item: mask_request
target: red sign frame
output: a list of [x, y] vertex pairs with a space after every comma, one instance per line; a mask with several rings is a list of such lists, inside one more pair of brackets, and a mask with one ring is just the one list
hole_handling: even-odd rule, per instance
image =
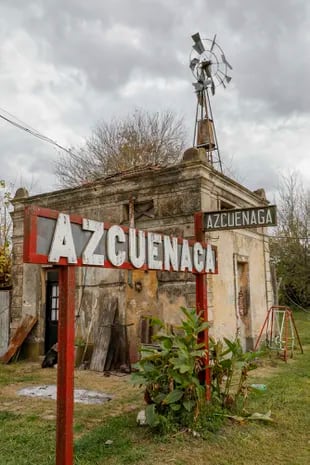
[[[74, 346], [75, 302], [75, 266], [96, 266], [83, 263], [79, 257], [76, 264], [69, 264], [67, 258], [61, 257], [58, 262], [51, 264], [59, 269], [59, 312], [58, 345], [57, 390], [57, 416], [56, 439], [56, 465], [73, 465], [73, 423], [74, 389]], [[50, 264], [47, 254], [37, 254], [38, 218], [41, 217], [57, 220], [60, 212], [46, 208], [28, 205], [25, 209], [24, 220], [24, 263]], [[208, 321], [207, 285], [205, 277], [207, 273], [204, 269], [201, 273], [195, 271], [186, 271], [196, 275], [196, 311], [203, 316], [204, 321]], [[211, 376], [209, 354], [209, 342], [208, 329], [206, 329], [200, 339], [205, 345], [206, 352], [205, 361], [205, 375], [206, 397], [209, 401], [211, 397]], [[195, 240], [188, 240], [189, 246], [199, 241], [203, 247], [207, 245], [204, 241], [203, 212], [195, 213]], [[112, 265], [109, 261], [105, 259], [103, 268], [126, 269], [136, 269], [131, 263], [126, 262], [119, 266]], [[75, 214], [70, 214], [70, 222], [82, 225], [83, 217]], [[212, 246], [215, 253], [215, 269], [213, 274], [218, 274], [216, 247]], [[177, 238], [179, 245], [183, 242], [184, 238]], [[129, 228], [125, 226], [120, 227], [127, 233]], [[146, 264], [139, 269], [149, 269]], [[107, 229], [112, 225], [105, 224]]]
[[[25, 263], [31, 263], [45, 265], [65, 266], [70, 265], [65, 257], [61, 257], [57, 264], [49, 262], [47, 254], [41, 254], [37, 253], [36, 246], [38, 231], [37, 221], [39, 217], [56, 220], [60, 212], [58, 211], [36, 206], [25, 206], [24, 227], [24, 253], [23, 258]], [[105, 259], [102, 268], [135, 270], [136, 269], [128, 260], [119, 266], [114, 266], [109, 260]], [[83, 217], [76, 214], [70, 214], [70, 223], [75, 224], [82, 225], [83, 221]], [[218, 274], [217, 255], [217, 247], [212, 245], [212, 249], [214, 253], [215, 262], [215, 266], [213, 274]], [[207, 243], [203, 240], [187, 239], [189, 246], [193, 246], [196, 242], [200, 242], [205, 249]], [[81, 257], [77, 257], [77, 263], [73, 266], [99, 266], [97, 265], [88, 265], [82, 262]], [[105, 230], [107, 230], [113, 225], [112, 223], [104, 222]], [[120, 225], [120, 228], [127, 234], [129, 230], [129, 227]], [[149, 270], [150, 268], [146, 264], [138, 269], [145, 270]], [[177, 237], [178, 244], [182, 244], [184, 240], [182, 237]], [[195, 269], [194, 271], [186, 270], [184, 271], [195, 274], [199, 274]], [[149, 231], [144, 231], [147, 237]], [[203, 270], [200, 274], [205, 274], [207, 273]], [[162, 236], [164, 234], [158, 233]], [[161, 271], [168, 271], [163, 269]], [[172, 268], [170, 271], [173, 272]]]

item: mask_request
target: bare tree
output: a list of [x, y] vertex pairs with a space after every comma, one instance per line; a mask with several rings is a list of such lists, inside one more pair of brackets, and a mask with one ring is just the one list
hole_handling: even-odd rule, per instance
[[10, 242], [12, 226], [12, 221], [10, 215], [10, 208], [11, 206], [10, 201], [12, 197], [12, 185], [7, 186], [6, 181], [0, 178], [0, 246], [4, 246], [6, 244]]
[[0, 289], [8, 287], [11, 285], [11, 239], [12, 221], [9, 213], [10, 211], [10, 207], [11, 193], [10, 188], [6, 184], [4, 180], [0, 179]]
[[[3, 179], [0, 179], [0, 289], [3, 288], [10, 287], [12, 283], [12, 276], [11, 272], [12, 268], [12, 236], [13, 224], [11, 216], [13, 209], [11, 201], [14, 196], [15, 187], [16, 183], [12, 181], [7, 182]], [[19, 192], [28, 193], [27, 188], [19, 188], [15, 195]], [[21, 177], [20, 180], [20, 185], [26, 184]], [[31, 182], [29, 189], [36, 184]]]
[[85, 146], [80, 149], [61, 156], [56, 163], [55, 172], [61, 187], [72, 187], [107, 175], [137, 167], [152, 165], [160, 165], [173, 164], [180, 160], [185, 143], [185, 133], [183, 120], [177, 117], [171, 112], [167, 111], [163, 113], [151, 113], [137, 110], [132, 114], [121, 120], [113, 120], [109, 123], [103, 121], [94, 131], [92, 135], [86, 142]]
[[279, 190], [278, 211], [278, 224], [276, 233], [271, 242], [271, 252], [276, 268], [278, 277], [281, 281], [280, 296], [282, 303], [290, 304], [295, 303], [302, 306], [309, 307], [310, 297], [310, 191], [304, 190], [301, 180], [297, 173], [293, 173], [283, 178]]

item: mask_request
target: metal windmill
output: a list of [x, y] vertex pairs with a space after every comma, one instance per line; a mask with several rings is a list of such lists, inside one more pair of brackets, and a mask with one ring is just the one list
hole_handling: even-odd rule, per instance
[[222, 172], [222, 166], [212, 111], [210, 100], [209, 89], [214, 96], [216, 87], [221, 85], [226, 89], [226, 84], [230, 82], [231, 78], [227, 73], [228, 69], [232, 69], [226, 58], [222, 49], [216, 42], [216, 34], [213, 39], [201, 39], [200, 34], [197, 33], [191, 36], [194, 42], [190, 56], [190, 68], [196, 80], [193, 84], [197, 98], [194, 137], [193, 145], [199, 148], [205, 148], [207, 159], [213, 166], [218, 165], [218, 169]]

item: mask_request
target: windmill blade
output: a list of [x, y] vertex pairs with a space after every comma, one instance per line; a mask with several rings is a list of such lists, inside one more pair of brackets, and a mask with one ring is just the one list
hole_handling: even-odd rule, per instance
[[199, 63], [199, 59], [195, 58], [193, 58], [190, 63], [190, 65], [189, 65], [191, 70], [193, 71], [198, 63]]
[[225, 63], [228, 68], [232, 70], [233, 69], [229, 62], [227, 60], [224, 54], [221, 55], [223, 63]]
[[204, 46], [201, 40], [200, 35], [201, 34], [197, 33], [193, 35], [192, 34], [192, 38], [195, 43], [193, 46], [193, 48], [199, 55], [203, 53], [205, 50]]
[[233, 78], [227, 75], [222, 71], [221, 71], [219, 68], [218, 73], [222, 73], [221, 74], [228, 84], [232, 79]]
[[216, 37], [216, 33], [214, 36], [210, 50], [211, 53], [215, 44]]
[[[223, 80], [223, 78], [216, 73], [215, 76], [215, 77], [218, 81], [219, 84], [222, 84]], [[222, 72], [223, 76], [225, 76], [224, 73], [223, 74]]]

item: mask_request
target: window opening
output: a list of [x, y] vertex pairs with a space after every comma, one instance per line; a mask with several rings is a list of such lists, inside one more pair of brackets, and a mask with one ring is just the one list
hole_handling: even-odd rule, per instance
[[124, 221], [129, 221], [143, 219], [152, 219], [155, 217], [154, 204], [153, 200], [149, 200], [147, 201], [139, 202], [133, 201], [129, 204], [125, 204], [124, 207]]
[[222, 200], [220, 200], [220, 210], [229, 210], [237, 208], [232, 204], [226, 201]]
[[58, 321], [59, 305], [59, 287], [58, 283], [54, 283], [52, 284], [51, 295], [51, 321]]

